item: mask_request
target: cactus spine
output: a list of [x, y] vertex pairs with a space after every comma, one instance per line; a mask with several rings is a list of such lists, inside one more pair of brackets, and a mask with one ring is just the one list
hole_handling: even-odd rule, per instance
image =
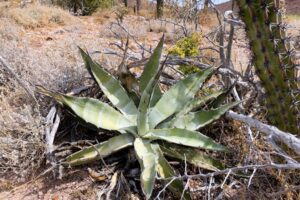
[[246, 31], [250, 44], [253, 55], [253, 60], [256, 71], [261, 81], [266, 93], [266, 103], [268, 110], [268, 117], [271, 123], [275, 125], [282, 130], [297, 134], [299, 130], [298, 123], [297, 114], [299, 114], [298, 109], [295, 105], [296, 98], [293, 92], [297, 91], [297, 87], [295, 71], [290, 55], [290, 51], [286, 44], [285, 27], [282, 23], [281, 18], [281, 10], [279, 6], [279, 0], [236, 0], [240, 10], [240, 15], [246, 26]]

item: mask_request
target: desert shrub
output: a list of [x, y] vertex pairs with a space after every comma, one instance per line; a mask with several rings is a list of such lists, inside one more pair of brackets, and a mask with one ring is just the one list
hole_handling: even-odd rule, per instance
[[42, 142], [42, 135], [43, 128], [41, 127], [42, 119], [36, 111], [31, 105], [33, 103], [24, 91], [22, 87], [20, 87], [17, 81], [6, 71], [0, 67], [0, 105], [1, 103], [0, 112], [0, 172], [1, 176], [0, 181], [0, 193], [4, 183], [1, 179], [5, 179], [8, 181], [23, 182], [33, 175], [36, 170], [38, 169], [41, 164], [43, 159], [44, 145]]
[[[198, 55], [199, 53], [199, 47], [202, 40], [202, 35], [198, 33], [193, 33], [191, 36], [187, 37], [185, 37], [176, 42], [175, 46], [174, 46], [169, 50], [169, 54], [178, 56], [182, 58], [189, 57], [193, 57]], [[181, 70], [183, 73], [188, 74], [194, 73], [199, 71], [199, 69], [198, 68], [194, 66], [180, 65], [179, 70]]]
[[9, 8], [5, 11], [1, 12], [3, 13], [2, 15], [13, 20], [18, 24], [21, 25], [26, 28], [34, 28], [46, 26], [52, 24], [56, 24], [63, 25], [75, 23], [76, 19], [71, 15], [67, 12], [60, 8], [49, 6], [32, 4], [34, 5], [27, 6], [23, 8], [17, 7], [13, 7]]
[[215, 11], [211, 9], [204, 9], [200, 11], [198, 15], [198, 23], [203, 27], [212, 28], [217, 26], [218, 24], [218, 23]]
[[114, 11], [114, 12], [118, 21], [119, 19], [122, 23], [124, 19], [124, 18], [129, 12], [128, 8], [122, 5], [120, 5], [116, 7]]

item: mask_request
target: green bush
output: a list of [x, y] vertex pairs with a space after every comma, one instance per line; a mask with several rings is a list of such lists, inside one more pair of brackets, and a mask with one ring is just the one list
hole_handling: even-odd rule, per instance
[[[199, 53], [199, 47], [201, 42], [202, 36], [202, 35], [197, 33], [193, 33], [191, 36], [187, 37], [185, 37], [176, 42], [175, 46], [170, 49], [169, 52], [172, 55], [176, 55], [182, 58], [189, 57], [193, 57], [198, 55]], [[179, 70], [183, 72], [185, 74], [190, 74], [201, 71], [200, 70], [200, 69], [194, 66], [186, 65], [180, 65]]]
[[108, 8], [112, 7], [113, 1], [114, 0], [57, 0], [52, 2], [54, 3], [52, 4], [58, 5], [64, 8], [67, 8], [73, 10], [76, 14], [80, 9], [82, 15], [89, 15], [96, 11], [99, 8]]

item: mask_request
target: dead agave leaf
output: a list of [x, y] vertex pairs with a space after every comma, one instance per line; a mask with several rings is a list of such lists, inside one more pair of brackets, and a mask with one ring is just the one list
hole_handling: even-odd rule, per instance
[[111, 193], [115, 188], [118, 182], [118, 180], [119, 172], [115, 172], [112, 177], [111, 180], [111, 182], [107, 189], [105, 189], [98, 193], [98, 197], [97, 199], [103, 200], [114, 199], [111, 194]]
[[90, 168], [88, 168], [88, 171], [89, 175], [93, 180], [98, 181], [103, 181], [107, 179], [107, 176], [97, 172], [94, 170]]

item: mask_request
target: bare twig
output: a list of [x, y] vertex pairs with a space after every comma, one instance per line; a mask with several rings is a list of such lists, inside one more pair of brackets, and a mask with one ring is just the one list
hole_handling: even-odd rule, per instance
[[229, 170], [226, 176], [221, 185], [222, 190], [223, 188], [223, 187], [226, 182], [228, 178], [231, 173], [231, 170]]
[[[195, 179], [208, 178], [213, 177], [219, 175], [223, 175], [228, 174], [229, 171], [234, 172], [243, 171], [251, 169], [257, 169], [255, 170], [264, 169], [276, 169], [281, 170], [285, 169], [292, 170], [296, 170], [300, 169], [300, 163], [294, 164], [278, 164], [270, 163], [272, 164], [253, 165], [237, 166], [239, 167], [228, 168], [226, 169], [213, 172], [204, 174], [203, 173], [191, 175], [186, 175], [178, 176], [177, 179], [182, 179], [186, 180], [191, 179]], [[168, 180], [171, 178], [168, 178], [164, 180]]]
[[107, 165], [100, 152], [96, 147], [94, 144], [87, 142], [92, 148], [93, 146], [93, 148], [97, 153], [100, 159], [107, 170], [111, 173], [113, 173], [113, 172], [109, 166]]
[[300, 190], [300, 186], [299, 185], [297, 186], [288, 186], [288, 188], [285, 188], [280, 191], [268, 194], [265, 194], [269, 197], [279, 197], [279, 196], [287, 193], [291, 191]]
[[247, 187], [249, 188], [251, 184], [253, 178], [257, 170], [257, 168], [254, 168], [254, 169], [250, 177], [248, 182], [248, 186]]
[[176, 180], [176, 177], [173, 177], [172, 179], [168, 181], [168, 184], [167, 182], [161, 190], [160, 190], [155, 199], [159, 199], [158, 200], [160, 199], [160, 197], [165, 190]]
[[31, 97], [37, 104], [37, 101], [33, 93], [23, 80], [20, 78], [8, 64], [4, 58], [0, 56], [0, 65], [4, 67], [16, 80], [19, 84], [25, 91], [29, 97]]
[[112, 28], [114, 24], [115, 25], [119, 27], [124, 31], [125, 31], [128, 36], [144, 51], [149, 52], [147, 53], [152, 53], [151, 50], [148, 49], [143, 46], [145, 45], [140, 44], [136, 38], [131, 32], [130, 34], [130, 31], [119, 22], [115, 23], [114, 21], [111, 25]]

